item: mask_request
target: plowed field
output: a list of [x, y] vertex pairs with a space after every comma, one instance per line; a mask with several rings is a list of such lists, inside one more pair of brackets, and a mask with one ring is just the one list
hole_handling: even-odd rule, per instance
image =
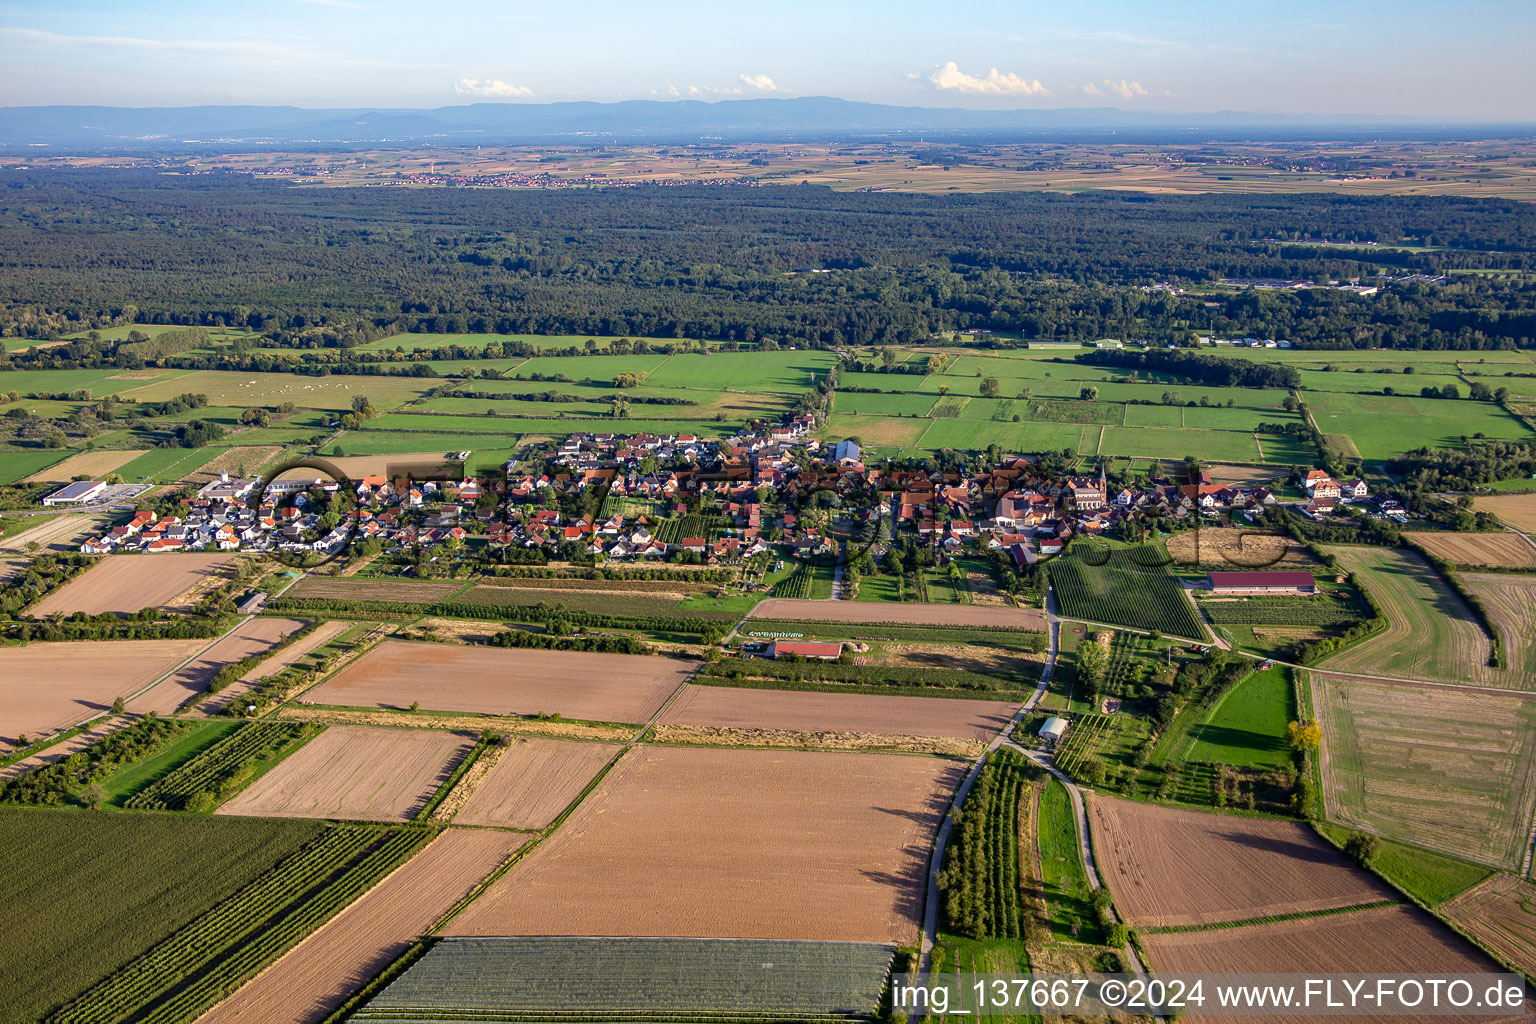
[[220, 813], [262, 816], [405, 821], [416, 815], [472, 745], [469, 737], [444, 731], [340, 726], [332, 727], [294, 753], [220, 808]]
[[1355, 867], [1305, 825], [1294, 822], [1199, 812], [1117, 799], [1095, 793], [1088, 802], [1099, 866], [1121, 912], [1130, 926], [1160, 927], [1217, 923], [1363, 904], [1394, 897], [1394, 893], [1370, 874]]
[[[303, 621], [283, 618], [255, 618], [240, 625], [235, 631], [216, 642], [200, 655], [127, 705], [129, 711], [168, 714], [206, 690], [209, 680], [227, 665], [264, 651], [303, 626]], [[201, 640], [195, 643], [206, 645], [209, 641]]]
[[689, 686], [669, 708], [661, 720], [662, 724], [747, 729], [772, 729], [802, 732], [847, 732], [903, 736], [936, 736], [969, 739], [991, 739], [1010, 721], [1018, 705], [996, 702], [772, 690], [757, 690], [732, 687]]
[[212, 713], [242, 694], [262, 678], [273, 675], [298, 662], [310, 653], [350, 628], [351, 622], [335, 620], [323, 622], [302, 638], [285, 648], [273, 657], [261, 662], [215, 696], [199, 705], [198, 710], [204, 713]]
[[[1459, 973], [1495, 972], [1499, 969], [1492, 960], [1424, 912], [1406, 905], [1269, 924], [1181, 933], [1141, 934], [1153, 972], [1163, 974], [1225, 973], [1389, 974], [1423, 974], [1437, 977]], [[1180, 1019], [1188, 1022], [1241, 1020], [1246, 1023], [1288, 1024], [1317, 1018], [1286, 1014], [1244, 1015], [1239, 1018], [1193, 1013]], [[1527, 1018], [1491, 1015], [1484, 1017], [1457, 1017], [1463, 1021], [1486, 1021]], [[1393, 1018], [1356, 1016], [1350, 1020], [1388, 1020]]]
[[751, 614], [752, 618], [813, 622], [880, 623], [965, 627], [970, 626], [1000, 627], [1027, 630], [1042, 630], [1047, 626], [1044, 614], [1038, 610], [971, 605], [903, 604], [855, 601], [824, 601], [781, 598], [771, 598], [756, 605]]
[[386, 879], [199, 1020], [199, 1024], [313, 1024], [324, 1019], [351, 994], [391, 962], [520, 845], [522, 837], [498, 830], [454, 830], [446, 832]]
[[574, 800], [603, 766], [622, 749], [616, 744], [575, 742], [532, 738], [514, 738], [454, 820], [461, 824], [537, 829], [546, 826]]
[[1508, 874], [1499, 874], [1439, 907], [1440, 912], [1506, 960], [1529, 975], [1536, 974], [1536, 885]]
[[822, 939], [911, 943], [919, 932], [929, 850], [934, 831], [964, 768], [960, 762], [913, 756], [638, 746], [629, 751], [554, 835], [525, 858], [445, 929], [451, 935], [622, 935]]
[[320, 598], [365, 601], [428, 603], [444, 600], [464, 587], [464, 583], [456, 581], [425, 581], [394, 579], [368, 579], [329, 577], [306, 577], [284, 595], [299, 598]]
[[554, 713], [577, 720], [644, 723], [694, 670], [698, 661], [654, 656], [536, 650], [477, 648], [439, 644], [386, 641], [304, 696], [305, 702], [364, 707], [407, 707], [414, 702], [429, 710], [528, 715]]
[[138, 691], [208, 644], [205, 639], [144, 641], [33, 643], [18, 647], [0, 647], [0, 747], [12, 748], [19, 733], [33, 738], [65, 728], [110, 709], [113, 700]]
[[233, 560], [233, 553], [165, 553], [152, 555], [107, 555], [66, 585], [46, 596], [29, 611], [36, 617], [81, 612], [92, 615], [110, 612], [126, 617], [146, 608], [164, 609], [179, 595]]

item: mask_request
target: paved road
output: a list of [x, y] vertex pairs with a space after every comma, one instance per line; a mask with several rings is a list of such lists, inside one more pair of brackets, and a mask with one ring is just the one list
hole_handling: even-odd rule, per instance
[[931, 954], [936, 941], [940, 894], [938, 880], [949, 838], [953, 828], [955, 811], [964, 803], [988, 755], [1006, 743], [1016, 727], [1044, 696], [1055, 666], [1059, 648], [1060, 620], [1056, 618], [1054, 595], [1048, 591], [1046, 605], [1050, 643], [1047, 658], [1036, 689], [980, 756], [973, 761], [937, 831], [931, 855], [927, 882], [919, 965], [919, 970], [925, 974], [931, 967]]

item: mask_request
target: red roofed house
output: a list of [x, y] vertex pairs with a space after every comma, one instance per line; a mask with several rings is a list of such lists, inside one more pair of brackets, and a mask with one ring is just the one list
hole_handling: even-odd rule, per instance
[[833, 643], [779, 640], [771, 644], [768, 652], [769, 656], [775, 659], [787, 656], [795, 656], [827, 660], [834, 660], [840, 656], [842, 649], [842, 643]]
[[1309, 571], [1270, 571], [1265, 572], [1213, 572], [1209, 574], [1208, 585], [1213, 592], [1224, 594], [1280, 594], [1285, 593], [1316, 594], [1316, 581]]

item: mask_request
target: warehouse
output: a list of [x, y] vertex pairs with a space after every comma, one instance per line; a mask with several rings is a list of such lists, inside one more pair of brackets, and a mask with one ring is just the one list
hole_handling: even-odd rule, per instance
[[1311, 573], [1304, 571], [1271, 571], [1267, 572], [1213, 572], [1209, 574], [1208, 587], [1213, 593], [1230, 595], [1243, 594], [1316, 594], [1316, 582]]
[[108, 486], [105, 482], [84, 480], [73, 482], [43, 498], [43, 505], [51, 507], [60, 505], [89, 504], [102, 494]]

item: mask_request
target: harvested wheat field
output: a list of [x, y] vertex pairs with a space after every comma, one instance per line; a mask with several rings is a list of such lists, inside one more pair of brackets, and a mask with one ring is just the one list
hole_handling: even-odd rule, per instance
[[996, 627], [1038, 631], [1046, 628], [1046, 617], [1039, 610], [989, 606], [806, 600], [783, 598], [770, 598], [758, 604], [751, 613], [751, 618], [777, 619], [793, 621], [915, 625]]
[[528, 715], [555, 713], [582, 721], [643, 723], [649, 719], [698, 666], [697, 660], [650, 656], [541, 650], [477, 648], [388, 640], [304, 695], [305, 702], [355, 707], [406, 707], [417, 701], [426, 710]]
[[1439, 911], [1482, 944], [1528, 975], [1536, 975], [1536, 885], [1512, 875], [1500, 873], [1440, 906]]
[[288, 597], [339, 599], [358, 601], [379, 601], [417, 603], [426, 603], [444, 600], [466, 586], [464, 581], [423, 581], [400, 579], [380, 579], [306, 576], [284, 595]]
[[[1243, 927], [1175, 933], [1140, 933], [1152, 971], [1159, 974], [1196, 974], [1200, 973], [1417, 974], [1441, 977], [1451, 974], [1499, 972], [1500, 968], [1482, 952], [1419, 909], [1404, 904], [1334, 915]], [[1239, 1018], [1192, 1013], [1179, 1019], [1192, 1022], [1240, 1020], [1278, 1024], [1317, 1018], [1286, 1014], [1243, 1015]], [[1529, 1017], [1495, 1015], [1455, 1018], [1459, 1020], [1525, 1020]], [[1350, 1020], [1389, 1020], [1384, 1016], [1354, 1017]]]
[[461, 734], [432, 730], [353, 726], [330, 727], [273, 768], [219, 809], [219, 813], [258, 816], [331, 818], [377, 821], [405, 821], [413, 819], [474, 743], [471, 738]]
[[207, 645], [205, 639], [95, 642], [37, 642], [15, 647], [0, 647], [0, 745], [11, 748], [19, 734], [33, 738], [62, 730], [110, 709], [114, 698], [127, 697], [142, 689]]
[[99, 532], [104, 520], [101, 515], [82, 513], [68, 513], [59, 515], [36, 516], [38, 524], [0, 541], [0, 551], [27, 552], [29, 544], [37, 544], [40, 548], [64, 551], [75, 551], [83, 540]]
[[146, 608], [165, 609], [181, 594], [230, 563], [235, 557], [232, 552], [213, 553], [169, 553], [150, 555], [109, 555], [100, 557], [89, 569], [39, 602], [30, 612], [36, 617], [81, 612], [90, 615], [110, 613], [129, 617]]
[[102, 450], [82, 452], [71, 456], [51, 466], [25, 477], [21, 483], [53, 482], [65, 483], [82, 476], [94, 479], [101, 479], [144, 454], [146, 450]]
[[1176, 533], [1167, 539], [1165, 545], [1169, 555], [1176, 563], [1187, 565], [1208, 565], [1220, 570], [1309, 568], [1318, 564], [1299, 542], [1287, 536], [1256, 530], [1229, 528], [1200, 528]]
[[1369, 873], [1354, 866], [1302, 823], [1193, 811], [1118, 799], [1094, 792], [1088, 800], [1097, 863], [1126, 923], [1136, 928], [1203, 925], [1357, 905], [1394, 898], [1395, 893]]
[[540, 829], [552, 822], [582, 791], [597, 774], [622, 749], [619, 745], [533, 738], [513, 738], [454, 820], [460, 824]]
[[1536, 533], [1536, 493], [1476, 497], [1473, 504], [1477, 511], [1488, 512], [1495, 515], [1503, 522], [1514, 529], [1527, 533]]
[[317, 1024], [400, 954], [519, 847], [523, 838], [503, 831], [453, 829], [444, 833], [393, 873], [219, 1005], [198, 1019], [200, 1024]]
[[1517, 534], [1508, 532], [1492, 533], [1450, 533], [1425, 532], [1412, 534], [1413, 540], [1432, 554], [1447, 561], [1477, 566], [1516, 567], [1536, 567], [1536, 547]]
[[1324, 733], [1319, 757], [1329, 820], [1495, 867], [1518, 869], [1522, 862], [1536, 798], [1536, 699], [1491, 690], [1387, 683], [1312, 672], [1313, 704]]
[[1458, 575], [1459, 580], [1483, 602], [1502, 638], [1505, 670], [1511, 676], [1511, 685], [1524, 689], [1536, 689], [1536, 576], [1518, 574], [1464, 573]]
[[1006, 726], [1017, 710], [1018, 704], [931, 698], [752, 689], [690, 685], [661, 717], [661, 724], [746, 729], [789, 730], [799, 732], [849, 732], [899, 736], [933, 736], [989, 740]]
[[919, 933], [929, 853], [935, 829], [965, 768], [961, 762], [916, 756], [639, 746], [628, 752], [558, 830], [444, 929], [450, 935], [621, 935], [811, 939], [913, 943]]
[[206, 691], [209, 681], [226, 666], [267, 650], [304, 625], [301, 620], [281, 618], [255, 618], [244, 622], [232, 632], [209, 646], [207, 639], [195, 642], [208, 647], [202, 653], [152, 688], [128, 703], [128, 710], [141, 713], [152, 711], [161, 714], [169, 714]]

